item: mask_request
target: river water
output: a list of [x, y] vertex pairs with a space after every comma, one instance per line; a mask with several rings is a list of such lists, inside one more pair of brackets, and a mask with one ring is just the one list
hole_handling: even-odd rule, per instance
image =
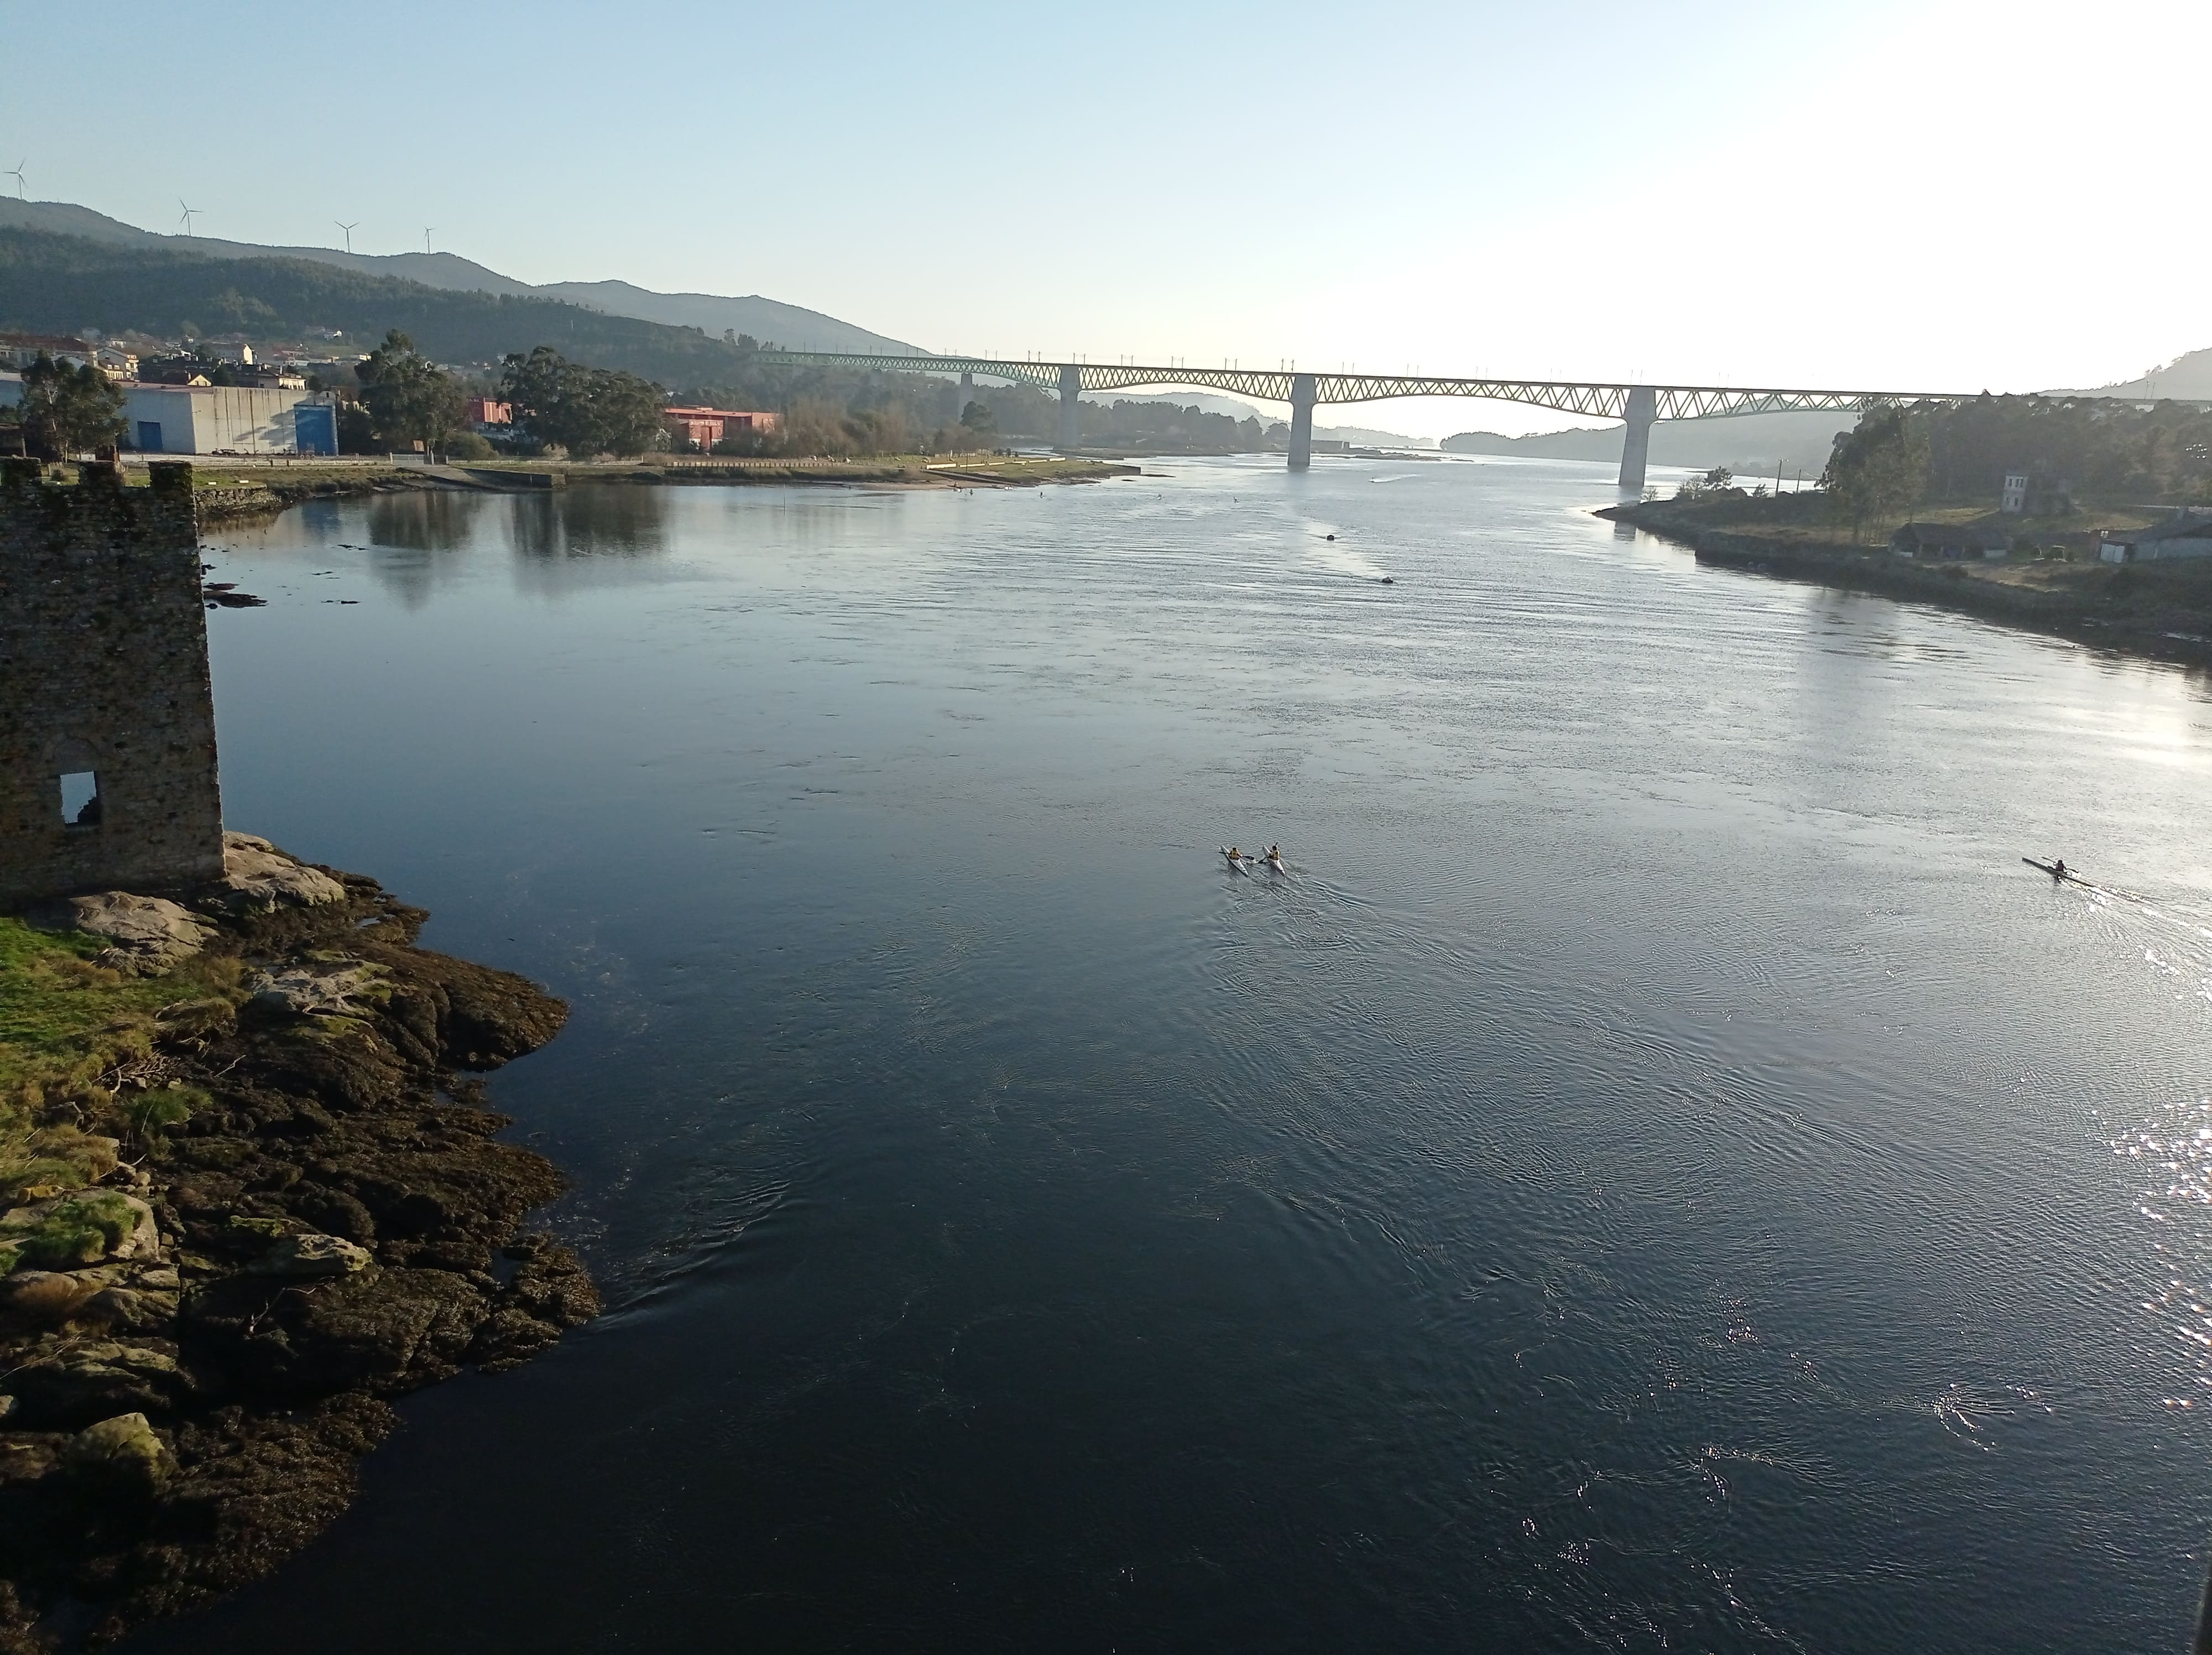
[[[428, 496], [320, 505], [214, 538], [216, 573], [270, 602], [210, 616], [228, 819], [435, 910], [425, 942], [545, 981], [575, 1007], [562, 1039], [492, 1080], [492, 1101], [576, 1180], [548, 1219], [591, 1257], [611, 1310], [528, 1368], [417, 1396], [349, 1516], [279, 1575], [134, 1649], [401, 1650], [2172, 1650], [2186, 1639], [2212, 1527], [2212, 701], [2205, 680], [1880, 599], [1717, 571], [1589, 516], [1610, 478], [1577, 464], [1322, 461], [1302, 479], [1261, 461], [1156, 461], [1141, 481], [998, 493], [601, 489], [538, 498]], [[1280, 842], [1287, 877], [1231, 876], [1216, 848]], [[2113, 889], [2056, 888], [2019, 859], [2055, 850]]]

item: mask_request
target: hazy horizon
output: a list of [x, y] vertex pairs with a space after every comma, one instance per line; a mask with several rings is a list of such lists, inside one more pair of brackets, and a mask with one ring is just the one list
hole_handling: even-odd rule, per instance
[[[659, 291], [760, 295], [941, 350], [1597, 379], [1996, 392], [2118, 383], [2211, 341], [2194, 268], [2209, 232], [2173, 210], [2191, 197], [2185, 100], [2130, 99], [2125, 138], [2097, 117], [2103, 102], [2212, 40], [2200, 9], [2121, 3], [2085, 21], [2052, 7], [1876, 3], [1769, 10], [1741, 3], [1404, 13], [1349, 29], [1325, 7], [1228, 15], [1136, 7], [1109, 30], [1041, 14], [988, 10], [925, 18], [878, 8], [744, 18], [682, 11], [619, 30], [585, 6], [550, 4], [528, 19], [386, 7], [374, 31], [340, 13], [271, 14], [229, 4], [90, 17], [16, 10], [0, 22], [14, 62], [97, 64], [207, 93], [152, 146], [134, 121], [85, 121], [79, 77], [21, 77], [0, 126], [0, 167], [21, 161], [25, 191], [167, 233], [189, 200], [202, 234], [266, 244], [351, 245], [360, 253], [447, 250], [528, 283], [618, 279]], [[1568, 424], [1546, 411], [1452, 401], [1358, 405], [1333, 418], [1431, 435]], [[1288, 130], [1270, 110], [1304, 104], [1311, 118]], [[1015, 106], [996, 89], [1017, 83], [1044, 100]]]

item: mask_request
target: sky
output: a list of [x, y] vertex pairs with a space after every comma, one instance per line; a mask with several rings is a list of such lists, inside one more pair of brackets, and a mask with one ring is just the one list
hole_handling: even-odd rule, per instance
[[[2203, 106], [2192, 71], [2212, 58], [2212, 3], [1706, 0], [1354, 7], [1336, 3], [738, 7], [726, 4], [297, 7], [147, 0], [95, 9], [0, 4], [0, 168], [21, 159], [26, 192], [168, 232], [189, 200], [201, 233], [239, 240], [338, 245], [347, 220], [357, 252], [439, 247], [530, 282], [617, 277], [658, 289], [767, 295], [938, 350], [1546, 378], [1941, 392], [2110, 384], [2212, 342]], [[1547, 411], [1449, 401], [1375, 405], [1323, 415], [1423, 433], [1557, 428]]]

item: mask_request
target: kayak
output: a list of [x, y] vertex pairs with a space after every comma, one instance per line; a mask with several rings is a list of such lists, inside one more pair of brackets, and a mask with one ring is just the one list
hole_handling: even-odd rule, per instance
[[2070, 870], [2065, 870], [2055, 864], [2032, 857], [2023, 856], [2022, 861], [2028, 865], [2045, 873], [2058, 879], [2066, 880], [2078, 880], [2076, 875]]
[[1284, 873], [1287, 872], [1285, 866], [1279, 857], [1270, 857], [1264, 860], [1264, 865], [1271, 871], [1277, 873]]

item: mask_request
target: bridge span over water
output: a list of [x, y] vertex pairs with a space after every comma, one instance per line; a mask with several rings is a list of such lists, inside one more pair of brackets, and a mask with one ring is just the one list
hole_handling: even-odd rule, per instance
[[1640, 494], [1644, 484], [1650, 428], [1658, 421], [1797, 411], [1858, 413], [1881, 403], [1961, 402], [1975, 394], [1648, 385], [1629, 383], [1439, 377], [1415, 374], [1305, 373], [1289, 366], [1274, 369], [1032, 361], [945, 355], [844, 353], [763, 350], [757, 360], [777, 364], [913, 372], [958, 378], [963, 405], [977, 376], [1058, 391], [1060, 400], [1060, 447], [1072, 451], [1079, 442], [1079, 399], [1084, 392], [1176, 386], [1201, 388], [1291, 405], [1289, 466], [1297, 471], [1309, 467], [1316, 405], [1369, 402], [1409, 397], [1455, 397], [1516, 403], [1623, 422], [1625, 430], [1620, 487]]

